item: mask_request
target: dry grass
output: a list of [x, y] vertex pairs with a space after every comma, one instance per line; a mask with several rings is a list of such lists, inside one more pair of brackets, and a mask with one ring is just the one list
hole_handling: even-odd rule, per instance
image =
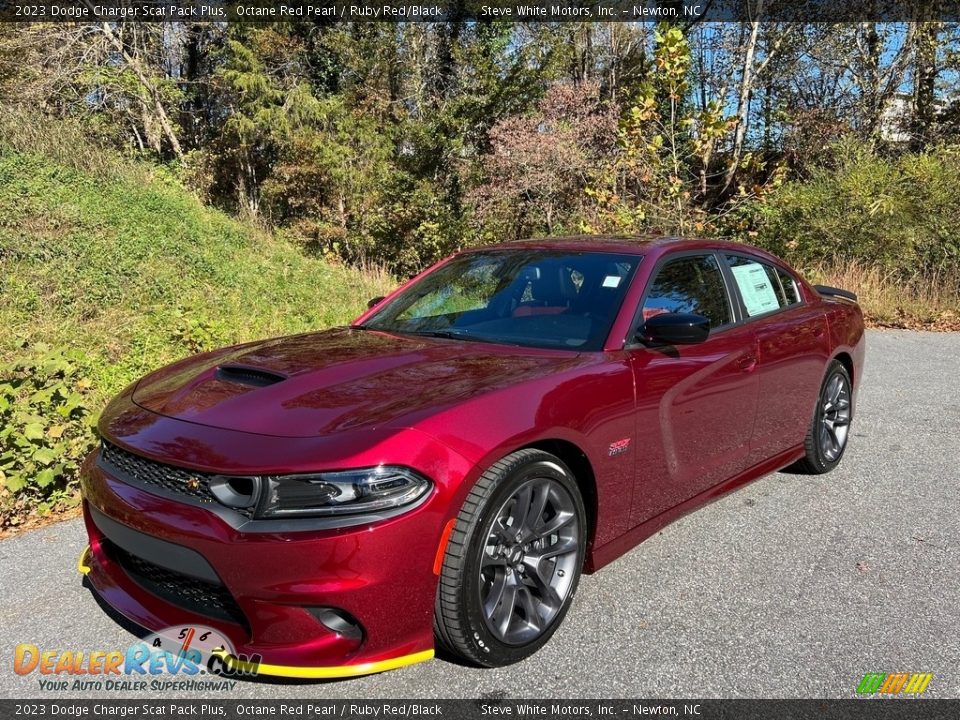
[[152, 177], [147, 165], [132, 162], [115, 151], [99, 145], [90, 139], [90, 133], [75, 119], [52, 119], [32, 109], [0, 103], [0, 151], [13, 151], [41, 156], [62, 166], [68, 167], [100, 179], [112, 179], [122, 175], [136, 182], [149, 182]]
[[367, 260], [363, 260], [357, 267], [362, 276], [368, 279], [372, 285], [383, 290], [384, 295], [389, 294], [401, 284], [405, 282], [405, 278], [398, 279], [393, 276], [385, 264]]
[[952, 273], [934, 273], [904, 278], [898, 274], [852, 261], [813, 268], [805, 274], [811, 282], [829, 285], [850, 290], [856, 293], [868, 324], [875, 327], [890, 327], [944, 331], [960, 331], [960, 271]]

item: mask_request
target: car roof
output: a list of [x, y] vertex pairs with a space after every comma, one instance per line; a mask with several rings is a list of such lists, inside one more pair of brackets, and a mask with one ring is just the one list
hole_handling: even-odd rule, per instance
[[702, 249], [713, 250], [747, 251], [762, 256], [773, 258], [769, 253], [749, 245], [732, 241], [662, 235], [630, 236], [600, 235], [571, 235], [567, 236], [532, 238], [505, 242], [491, 246], [475, 247], [468, 251], [480, 251], [494, 249], [528, 249], [532, 248], [548, 250], [591, 251], [641, 255], [649, 254], [654, 251], [659, 255], [669, 251], [698, 250]]

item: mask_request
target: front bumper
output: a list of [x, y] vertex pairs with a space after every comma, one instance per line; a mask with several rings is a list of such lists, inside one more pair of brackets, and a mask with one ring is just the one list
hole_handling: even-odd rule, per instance
[[[434, 650], [432, 649], [379, 661], [374, 661], [349, 665], [319, 666], [298, 666], [257, 663], [255, 669], [258, 674], [305, 679], [339, 679], [383, 672], [396, 669], [428, 660], [434, 658]], [[83, 575], [89, 575], [93, 569], [92, 551], [91, 546], [86, 546], [78, 559], [77, 570]]]
[[[337, 678], [383, 671], [426, 660], [433, 656], [432, 618], [437, 579], [433, 569], [441, 544], [443, 527], [459, 506], [459, 479], [468, 469], [465, 461], [442, 446], [432, 446], [417, 451], [431, 460], [420, 467], [436, 479], [439, 467], [447, 468], [428, 500], [405, 515], [371, 524], [331, 530], [244, 534], [209, 510], [156, 495], [110, 476], [92, 453], [81, 470], [85, 521], [90, 543], [78, 566], [104, 601], [131, 620], [153, 632], [188, 623], [211, 627], [228, 639], [238, 656], [260, 656], [259, 673], [308, 678]], [[179, 577], [177, 563], [136, 556], [140, 543], [130, 542], [130, 533], [148, 542], [200, 557], [215, 575], [213, 583], [186, 575]], [[318, 619], [318, 608], [332, 608], [360, 626], [341, 633]]]

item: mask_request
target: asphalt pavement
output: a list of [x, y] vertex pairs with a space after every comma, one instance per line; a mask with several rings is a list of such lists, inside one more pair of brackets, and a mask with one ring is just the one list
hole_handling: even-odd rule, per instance
[[[772, 474], [678, 521], [597, 574], [584, 577], [568, 619], [547, 646], [529, 660], [507, 668], [483, 671], [440, 659], [375, 676], [324, 683], [239, 682], [229, 695], [209, 694], [213, 698], [388, 699], [554, 697], [567, 698], [852, 697], [864, 672], [932, 672], [926, 696], [960, 698], [960, 334], [869, 332], [866, 366], [847, 454], [838, 470], [818, 477]], [[24, 641], [48, 648], [87, 650], [125, 648], [136, 638], [105, 614], [82, 583], [74, 564], [85, 543], [82, 522], [73, 519], [0, 542], [0, 697], [130, 697], [129, 693], [40, 692], [37, 673], [22, 678], [13, 672], [13, 647]]]

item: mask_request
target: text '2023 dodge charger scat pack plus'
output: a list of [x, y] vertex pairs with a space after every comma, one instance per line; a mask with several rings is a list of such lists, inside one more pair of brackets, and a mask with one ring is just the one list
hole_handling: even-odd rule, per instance
[[753, 479], [788, 466], [807, 473], [826, 473], [840, 462], [848, 437], [865, 350], [862, 314], [850, 292], [810, 285], [778, 258], [747, 245], [701, 240], [574, 237], [524, 241], [459, 252], [380, 300], [348, 327], [250, 343], [187, 358], [142, 378], [109, 403], [98, 424], [103, 443], [83, 465], [84, 512], [90, 543], [79, 564], [97, 593], [119, 612], [151, 631], [187, 623], [213, 629], [238, 656], [259, 658], [259, 673], [322, 678], [382, 671], [430, 658], [438, 645], [476, 665], [499, 666], [527, 658], [549, 640], [571, 605], [582, 570], [593, 573], [684, 513]]

